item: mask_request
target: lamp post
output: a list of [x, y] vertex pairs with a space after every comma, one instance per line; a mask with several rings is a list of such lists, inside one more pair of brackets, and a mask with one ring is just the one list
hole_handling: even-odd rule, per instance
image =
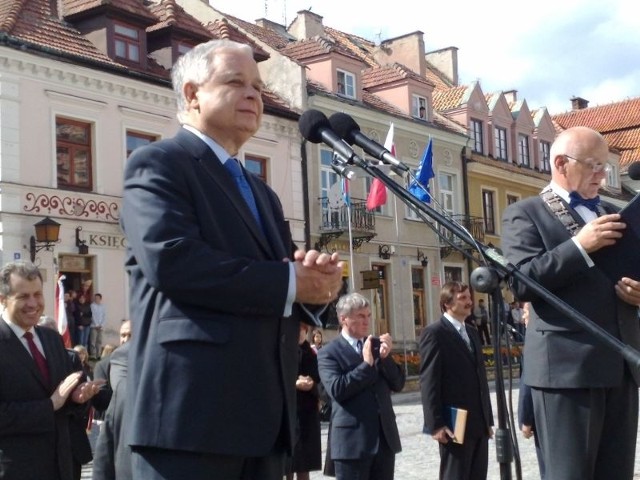
[[34, 223], [35, 235], [30, 237], [30, 258], [31, 262], [35, 262], [37, 252], [43, 250], [52, 251], [54, 244], [58, 242], [59, 238], [59, 232], [61, 224], [53, 220], [48, 216], [43, 219], [35, 224]]

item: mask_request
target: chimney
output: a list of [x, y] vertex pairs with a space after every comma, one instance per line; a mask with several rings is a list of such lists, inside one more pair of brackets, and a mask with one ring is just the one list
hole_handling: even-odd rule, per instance
[[583, 98], [575, 96], [570, 99], [572, 108], [572, 110], [579, 110], [588, 108], [589, 101]]
[[407, 67], [420, 76], [424, 77], [426, 74], [426, 64], [424, 38], [424, 34], [420, 31], [416, 31], [399, 37], [382, 41], [380, 45], [374, 50], [374, 57], [377, 62], [385, 66], [395, 63], [399, 63]]
[[459, 82], [458, 69], [458, 48], [452, 46], [446, 48], [426, 53], [426, 60], [448, 78], [454, 86], [458, 86]]
[[297, 11], [297, 16], [288, 28], [288, 32], [295, 38], [298, 40], [303, 40], [312, 38], [317, 36], [324, 37], [323, 17], [308, 10]]

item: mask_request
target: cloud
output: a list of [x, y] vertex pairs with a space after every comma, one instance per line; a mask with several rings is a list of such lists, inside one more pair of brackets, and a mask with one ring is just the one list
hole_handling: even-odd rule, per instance
[[636, 14], [636, 0], [611, 0], [605, 3], [598, 0], [540, 0], [523, 10], [511, 0], [486, 0], [482, 2], [427, 2], [417, 3], [413, 0], [395, 0], [387, 6], [376, 8], [368, 4], [338, 0], [315, 2], [308, 0], [215, 0], [210, 3], [220, 10], [250, 21], [266, 16], [273, 21], [289, 25], [299, 10], [310, 9], [322, 17], [325, 25], [375, 41], [391, 38], [419, 30], [424, 32], [426, 50], [434, 50], [451, 46], [458, 47], [460, 79], [463, 84], [479, 80], [484, 92], [518, 89], [519, 98], [525, 98], [531, 109], [546, 106], [552, 114], [568, 110], [570, 106], [569, 100], [573, 95], [584, 97], [594, 105], [640, 96], [640, 16]]

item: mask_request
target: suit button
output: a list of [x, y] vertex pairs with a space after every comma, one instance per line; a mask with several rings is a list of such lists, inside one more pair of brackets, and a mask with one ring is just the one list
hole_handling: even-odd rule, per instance
[[283, 346], [286, 342], [286, 335], [284, 334], [282, 334], [280, 340], [280, 341]]

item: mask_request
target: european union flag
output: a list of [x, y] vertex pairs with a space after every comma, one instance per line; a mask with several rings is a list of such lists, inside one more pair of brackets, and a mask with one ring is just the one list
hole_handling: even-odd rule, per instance
[[[433, 165], [432, 139], [430, 139], [425, 149], [421, 163], [416, 174], [416, 180], [411, 183], [408, 189], [416, 198], [426, 203], [430, 203], [431, 198], [428, 185], [430, 179], [434, 177]], [[424, 190], [420, 187], [424, 187]]]

